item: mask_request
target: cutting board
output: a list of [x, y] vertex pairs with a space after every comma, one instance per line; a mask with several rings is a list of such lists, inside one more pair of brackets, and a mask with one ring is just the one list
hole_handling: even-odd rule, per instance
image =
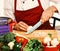
[[36, 30], [33, 32], [29, 34], [26, 34], [26, 32], [22, 31], [13, 30], [13, 32], [15, 35], [18, 34], [21, 36], [22, 36], [29, 39], [36, 39], [40, 41], [43, 41], [44, 37], [48, 36], [48, 34], [52, 34], [52, 38], [56, 38], [57, 37], [57, 33], [56, 30]]

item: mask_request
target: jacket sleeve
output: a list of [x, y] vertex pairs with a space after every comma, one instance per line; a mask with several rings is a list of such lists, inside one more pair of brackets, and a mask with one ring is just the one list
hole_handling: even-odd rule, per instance
[[15, 20], [14, 13], [14, 0], [4, 0], [4, 16], [7, 17], [12, 18], [10, 19]]
[[53, 2], [53, 4], [57, 9], [60, 15], [60, 0], [51, 0], [49, 1]]

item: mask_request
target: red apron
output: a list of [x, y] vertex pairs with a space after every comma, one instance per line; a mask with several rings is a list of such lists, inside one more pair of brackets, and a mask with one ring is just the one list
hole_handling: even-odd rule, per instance
[[[36, 24], [40, 19], [43, 11], [43, 9], [41, 5], [40, 0], [38, 0], [39, 6], [36, 7], [28, 10], [22, 11], [16, 10], [16, 0], [15, 1], [15, 14], [14, 12], [15, 16], [17, 22], [22, 21], [28, 24], [28, 25], [32, 25], [32, 26]], [[37, 29], [53, 29], [50, 25], [49, 21], [46, 22]], [[34, 1], [33, 0], [33, 2], [34, 2]]]

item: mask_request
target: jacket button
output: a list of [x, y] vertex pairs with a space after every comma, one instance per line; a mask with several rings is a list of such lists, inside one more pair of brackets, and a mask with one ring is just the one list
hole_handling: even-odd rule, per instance
[[23, 0], [23, 5], [25, 3]]

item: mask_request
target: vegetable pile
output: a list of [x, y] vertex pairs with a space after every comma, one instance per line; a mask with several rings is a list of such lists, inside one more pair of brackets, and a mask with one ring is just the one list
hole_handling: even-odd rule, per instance
[[8, 43], [14, 40], [14, 34], [10, 32], [9, 32], [4, 35], [0, 36], [0, 42]]
[[[0, 48], [0, 51], [10, 51], [11, 47], [10, 46], [12, 45], [12, 43], [15, 44], [12, 41], [14, 41], [14, 37], [15, 37], [13, 33], [9, 32], [1, 36], [0, 36], [0, 44], [2, 44]], [[9, 44], [11, 45], [9, 46]], [[12, 43], [11, 42], [12, 42]], [[11, 43], [11, 44], [10, 44]]]
[[39, 41], [35, 39], [30, 39], [32, 40], [29, 40], [27, 44], [24, 48], [23, 51], [42, 51], [43, 49], [43, 47]]
[[43, 46], [42, 46], [41, 42], [37, 41], [39, 40], [33, 39], [27, 40], [26, 38], [18, 36], [16, 36], [11, 32], [9, 32], [1, 36], [0, 37], [0, 51], [42, 51], [43, 50]]

